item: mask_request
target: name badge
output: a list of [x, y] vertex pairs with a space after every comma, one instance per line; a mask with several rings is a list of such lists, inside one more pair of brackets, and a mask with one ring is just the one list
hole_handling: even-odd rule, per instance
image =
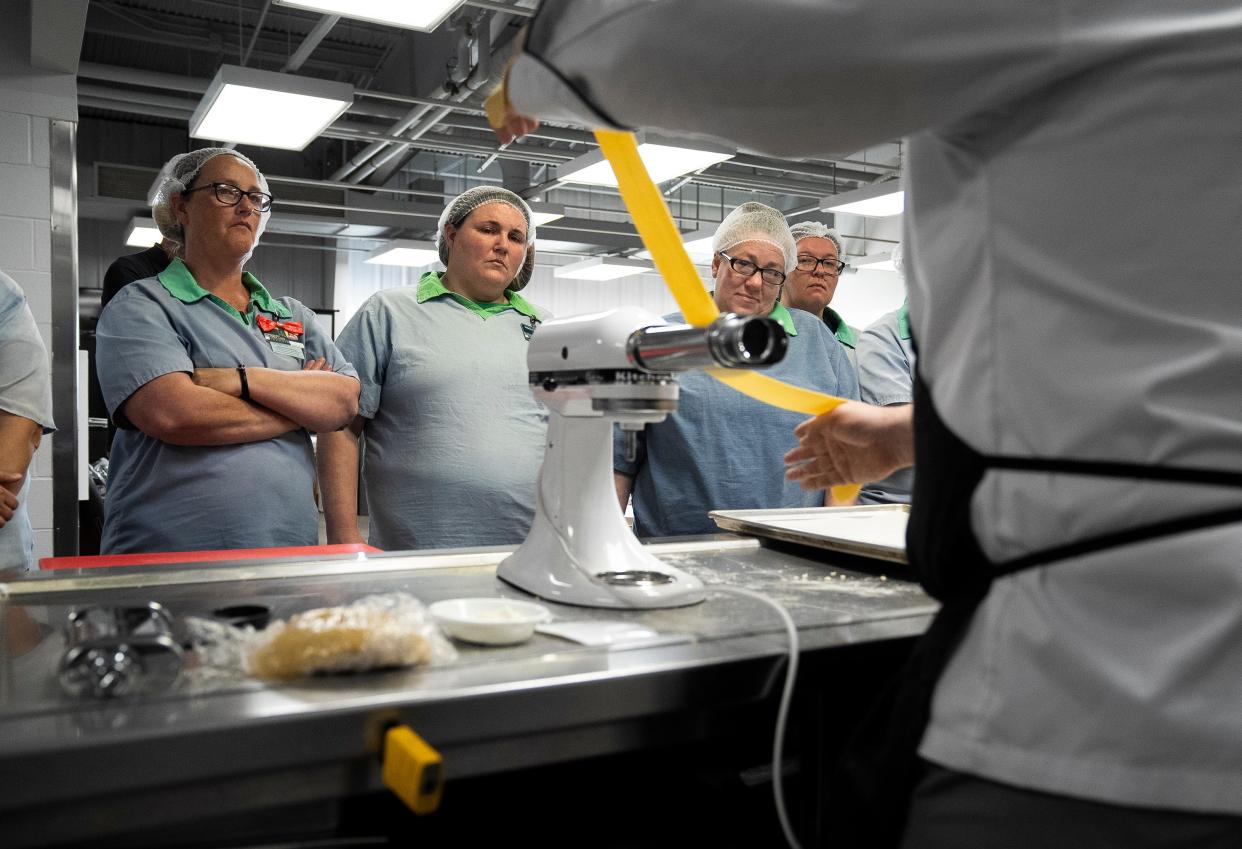
[[288, 320], [284, 321], [277, 321], [263, 315], [257, 315], [256, 323], [274, 353], [300, 360], [305, 360], [304, 327], [300, 322]]

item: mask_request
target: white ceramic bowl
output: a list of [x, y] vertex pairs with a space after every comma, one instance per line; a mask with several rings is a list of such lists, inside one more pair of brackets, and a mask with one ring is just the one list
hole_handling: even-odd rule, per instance
[[488, 645], [508, 645], [524, 642], [532, 636], [535, 626], [551, 619], [551, 612], [542, 605], [530, 602], [500, 598], [465, 598], [439, 601], [430, 605], [430, 613], [449, 636], [467, 642]]

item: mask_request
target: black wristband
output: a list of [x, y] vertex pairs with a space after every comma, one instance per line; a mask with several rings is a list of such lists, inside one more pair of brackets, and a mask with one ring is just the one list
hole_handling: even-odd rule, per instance
[[239, 376], [241, 389], [239, 398], [244, 401], [250, 401], [250, 394], [247, 373], [245, 365], [238, 365], [237, 370]]

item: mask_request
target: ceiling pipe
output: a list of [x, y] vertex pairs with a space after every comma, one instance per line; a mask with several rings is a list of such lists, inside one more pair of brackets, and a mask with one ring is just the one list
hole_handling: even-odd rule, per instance
[[322, 137], [363, 141], [382, 140], [394, 145], [402, 145], [406, 147], [418, 146], [430, 149], [485, 157], [497, 152], [501, 158], [541, 164], [550, 162], [557, 164], [569, 161], [575, 157], [557, 152], [526, 147], [511, 147], [499, 152], [496, 146], [482, 141], [476, 141], [437, 134], [425, 134], [418, 139], [401, 136], [392, 136], [336, 124], [322, 132]]
[[79, 106], [133, 114], [140, 114], [173, 120], [188, 121], [192, 111], [152, 104], [143, 104], [141, 109], [135, 109], [133, 101], [123, 101], [79, 94], [78, 102]]
[[295, 72], [301, 68], [314, 50], [323, 40], [340, 19], [337, 15], [324, 15], [319, 21], [281, 68], [281, 72]]
[[122, 104], [159, 106], [163, 108], [185, 111], [188, 117], [198, 105], [198, 101], [187, 98], [152, 92], [142, 92], [119, 89], [87, 82], [80, 82], [77, 87], [79, 98], [92, 98], [100, 100], [107, 100]]
[[[353, 156], [332, 174], [330, 180], [343, 180], [349, 177], [359, 168], [369, 162], [371, 158], [387, 147], [386, 143], [382, 141], [375, 141]], [[419, 121], [432, 107], [428, 105], [419, 105], [409, 111], [402, 119], [392, 126], [386, 134], [395, 137], [405, 132]], [[342, 136], [332, 136], [338, 138]]]
[[263, 8], [256, 24], [250, 41], [245, 51], [241, 57], [239, 64], [245, 67], [257, 41], [270, 8], [272, 0], [265, 0]]
[[[478, 36], [479, 31], [486, 28], [490, 13], [485, 12], [464, 23], [456, 45], [456, 55], [449, 65], [447, 86], [452, 92], [446, 100], [457, 103], [465, 100], [490, 80], [491, 58], [490, 49], [481, 43]], [[379, 182], [386, 182], [398, 165], [393, 164], [400, 157], [407, 156], [410, 145], [402, 144], [384, 152], [377, 151], [366, 165], [361, 166], [343, 179], [358, 184], [376, 174]], [[437, 108], [416, 126], [401, 134], [411, 141], [422, 138], [454, 110], [452, 106], [445, 105]]]
[[[534, 163], [564, 163], [574, 158], [569, 152], [545, 151], [526, 146], [512, 147], [501, 151], [484, 141], [474, 141], [427, 133], [435, 124], [434, 116], [418, 126], [412, 136], [382, 136], [385, 146], [393, 148], [390, 157], [418, 143], [425, 147], [461, 154], [503, 158]], [[124, 92], [84, 83], [80, 85], [80, 104], [87, 107], [143, 114], [175, 120], [187, 120], [195, 105], [192, 101], [149, 92]], [[802, 182], [738, 175], [709, 169], [692, 177], [694, 183], [744, 191], [788, 194], [800, 197], [819, 198], [832, 193], [828, 187]], [[377, 143], [378, 132], [364, 129], [351, 122], [338, 122], [323, 133], [325, 137]], [[557, 179], [529, 187], [519, 193], [531, 200], [565, 184]], [[363, 187], [359, 182], [342, 182], [342, 186]], [[858, 180], [847, 180], [843, 177], [840, 182], [863, 182]], [[375, 162], [375, 168], [381, 167], [383, 163]]]
[[202, 94], [207, 90], [210, 80], [196, 78], [158, 72], [132, 69], [89, 62], [79, 63], [78, 77], [152, 88], [157, 88]]
[[451, 111], [451, 107], [442, 107], [434, 110], [428, 108], [431, 114], [414, 127], [402, 135], [401, 143], [382, 142], [377, 144], [379, 148], [368, 163], [360, 167], [344, 179], [357, 185], [397, 157], [403, 155], [412, 144], [421, 139]]

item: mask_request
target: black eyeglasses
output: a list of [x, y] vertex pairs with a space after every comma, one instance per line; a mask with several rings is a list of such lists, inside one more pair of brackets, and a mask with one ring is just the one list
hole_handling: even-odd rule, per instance
[[208, 188], [213, 189], [216, 200], [227, 206], [235, 206], [239, 203], [244, 195], [259, 212], [266, 212], [270, 210], [273, 200], [272, 196], [263, 192], [256, 191], [246, 192], [235, 186], [227, 183], [215, 182], [208, 185], [187, 189], [182, 192], [183, 196]]
[[727, 260], [732, 270], [744, 278], [748, 279], [757, 272], [759, 273], [763, 284], [772, 287], [780, 286], [786, 280], [785, 272], [772, 268], [761, 268], [747, 260], [733, 257], [719, 250], [718, 255]]
[[847, 263], [834, 257], [819, 258], [808, 255], [799, 255], [797, 259], [797, 269], [804, 272], [813, 273], [822, 264], [826, 273], [830, 275], [840, 275]]

